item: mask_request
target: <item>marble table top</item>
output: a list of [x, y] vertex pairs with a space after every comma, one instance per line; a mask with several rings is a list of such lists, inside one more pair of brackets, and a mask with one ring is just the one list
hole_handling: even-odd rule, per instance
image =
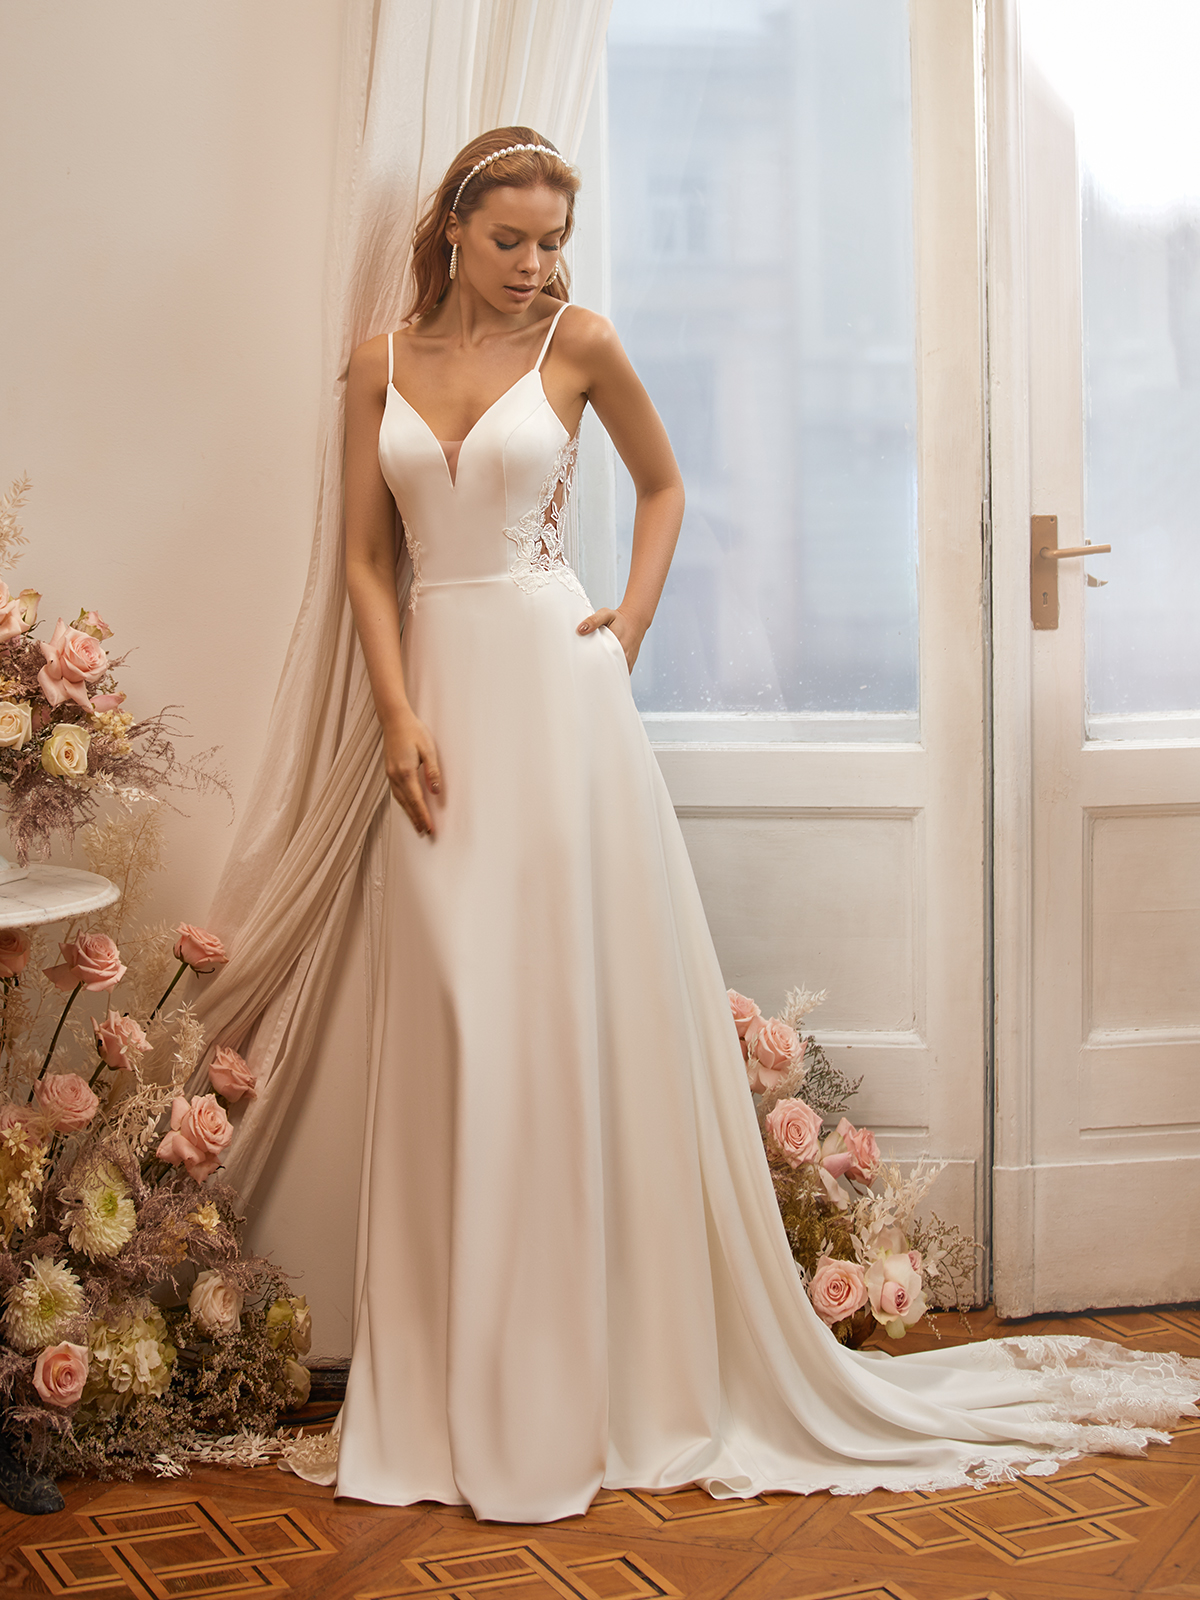
[[76, 868], [37, 864], [30, 866], [25, 876], [0, 883], [0, 929], [38, 926], [74, 918], [110, 905], [119, 898], [119, 888], [104, 877]]

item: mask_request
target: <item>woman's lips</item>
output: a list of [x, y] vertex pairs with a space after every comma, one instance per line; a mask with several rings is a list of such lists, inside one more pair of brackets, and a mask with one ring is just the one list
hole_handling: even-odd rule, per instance
[[520, 287], [509, 286], [505, 285], [506, 292], [515, 297], [523, 298], [530, 298], [536, 291], [536, 286], [532, 285]]

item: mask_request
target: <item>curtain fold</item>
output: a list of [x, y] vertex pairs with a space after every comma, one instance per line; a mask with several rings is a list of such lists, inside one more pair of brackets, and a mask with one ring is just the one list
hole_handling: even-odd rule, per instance
[[[463, 143], [489, 128], [518, 122], [535, 127], [573, 160], [578, 151], [612, 0], [350, 0], [346, 16], [336, 195], [325, 298], [325, 382], [314, 538], [305, 588], [264, 738], [260, 765], [210, 908], [207, 925], [225, 939], [230, 963], [200, 989], [196, 1009], [212, 1047], [229, 1043], [246, 1055], [259, 1078], [258, 1099], [234, 1110], [238, 1128], [225, 1173], [247, 1198], [255, 1187], [300, 1081], [320, 1043], [323, 1011], [354, 895], [360, 884], [367, 903], [366, 951], [368, 996], [382, 887], [382, 826], [390, 800], [382, 758], [382, 739], [348, 602], [343, 569], [342, 475], [345, 383], [350, 353], [363, 340], [400, 325], [412, 236], [420, 208]], [[200, 1065], [187, 1092], [203, 1090], [207, 1069]]]

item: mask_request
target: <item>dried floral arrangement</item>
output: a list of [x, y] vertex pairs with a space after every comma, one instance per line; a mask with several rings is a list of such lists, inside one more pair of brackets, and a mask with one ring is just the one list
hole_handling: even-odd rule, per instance
[[[206, 1052], [205, 1036], [190, 1005], [169, 1003], [184, 972], [213, 973], [228, 959], [218, 937], [191, 925], [134, 924], [162, 862], [165, 789], [229, 790], [208, 753], [183, 763], [168, 738], [166, 712], [138, 720], [126, 711], [104, 643], [112, 634], [96, 611], [83, 610], [71, 626], [60, 617], [50, 639], [35, 639], [39, 595], [30, 588], [15, 596], [0, 581], [0, 778], [7, 787], [7, 826], [21, 864], [57, 837], [82, 841], [88, 868], [118, 885], [119, 900], [66, 933], [55, 954], [41, 930], [0, 930], [0, 1442], [35, 1472], [130, 1476], [141, 1467], [173, 1476], [191, 1459], [219, 1460], [287, 1453], [275, 1430], [281, 1411], [307, 1399], [310, 1314], [276, 1265], [242, 1250], [244, 1222], [236, 1192], [217, 1175], [235, 1134], [228, 1108], [258, 1093], [253, 1073], [235, 1050], [218, 1047], [208, 1064], [209, 1093], [182, 1094]], [[0, 568], [11, 566], [27, 539], [17, 520], [30, 484], [21, 478], [0, 501]]]
[[971, 1305], [977, 1244], [953, 1224], [917, 1212], [944, 1165], [922, 1158], [906, 1176], [897, 1164], [883, 1162], [874, 1134], [853, 1125], [843, 1113], [861, 1085], [834, 1066], [812, 1034], [804, 1035], [803, 1021], [826, 995], [793, 988], [779, 1017], [764, 1018], [755, 1001], [730, 989], [729, 1000], [757, 1110], [771, 1174], [789, 1244], [814, 1309], [842, 1343], [858, 1345], [879, 1327], [898, 1340], [932, 1307], [965, 1310]]
[[[136, 814], [120, 812], [81, 831], [88, 866], [122, 886], [122, 899], [52, 951], [37, 931], [0, 931], [0, 1299], [0, 1394], [7, 1440], [29, 1467], [40, 1472], [128, 1476], [140, 1468], [175, 1474], [197, 1455], [212, 1459], [212, 1435], [269, 1434], [283, 1411], [307, 1399], [310, 1316], [304, 1297], [291, 1295], [284, 1274], [264, 1257], [242, 1254], [239, 1196], [215, 1175], [234, 1137], [229, 1105], [257, 1094], [254, 1076], [240, 1054], [222, 1046], [209, 1064], [210, 1092], [187, 1098], [180, 1091], [206, 1050], [203, 1031], [187, 1003], [168, 1009], [168, 998], [183, 972], [212, 973], [227, 960], [218, 938], [190, 925], [128, 927], [162, 858], [162, 810], [154, 803]], [[167, 1082], [150, 1081], [141, 1066], [150, 1049], [170, 1060]]]
[[[118, 688], [116, 674], [126, 657], [111, 658], [103, 644], [113, 633], [96, 610], [82, 609], [72, 624], [59, 617], [49, 638], [36, 638], [41, 593], [29, 587], [14, 595], [0, 579], [0, 783], [4, 783], [7, 830], [21, 868], [33, 853], [45, 857], [56, 834], [70, 844], [78, 828], [97, 819], [99, 800], [107, 794], [128, 805], [159, 793], [163, 789], [229, 792], [228, 781], [214, 763], [214, 749], [184, 761], [174, 748], [169, 707], [139, 719], [121, 708], [127, 696]], [[14, 565], [28, 539], [17, 520], [32, 485], [22, 476], [0, 499], [0, 571]]]

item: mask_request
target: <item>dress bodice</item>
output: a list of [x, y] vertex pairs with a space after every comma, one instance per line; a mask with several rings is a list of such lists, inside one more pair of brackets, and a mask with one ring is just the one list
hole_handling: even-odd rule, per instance
[[569, 435], [546, 397], [540, 369], [565, 305], [554, 315], [536, 364], [490, 405], [460, 443], [454, 475], [442, 446], [426, 422], [393, 385], [393, 340], [389, 337], [388, 385], [379, 437], [380, 467], [401, 515], [414, 572], [409, 605], [415, 608], [422, 587], [507, 576], [525, 589], [537, 588], [554, 576], [576, 590], [580, 587], [567, 561], [559, 523], [572, 483], [579, 434]]

